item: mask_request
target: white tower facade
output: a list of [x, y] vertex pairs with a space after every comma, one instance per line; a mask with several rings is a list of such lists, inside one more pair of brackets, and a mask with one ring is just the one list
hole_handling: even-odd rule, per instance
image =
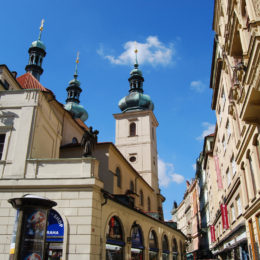
[[116, 138], [115, 143], [117, 147], [124, 156], [146, 181], [155, 191], [157, 193], [159, 193], [158, 180], [157, 152], [156, 130], [158, 123], [156, 118], [152, 110], [132, 110], [127, 112], [118, 114], [113, 114], [116, 121]]

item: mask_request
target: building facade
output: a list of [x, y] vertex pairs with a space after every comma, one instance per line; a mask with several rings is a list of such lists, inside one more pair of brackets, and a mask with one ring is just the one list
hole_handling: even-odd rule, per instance
[[216, 33], [213, 54], [211, 80], [211, 87], [213, 91], [212, 107], [216, 112], [217, 120], [213, 153], [217, 178], [219, 199], [217, 208], [217, 202], [214, 203], [211, 218], [211, 223], [215, 228], [216, 241], [212, 242], [211, 246], [215, 255], [223, 258], [228, 257], [236, 259], [250, 256], [251, 259], [259, 259], [259, 244], [260, 198], [259, 139], [259, 107], [258, 100], [260, 88], [260, 67], [259, 62], [260, 48], [260, 7], [258, 1], [223, 1], [219, 0], [215, 2], [213, 28]]
[[[211, 108], [216, 111], [216, 125], [214, 134], [205, 137], [203, 149], [197, 162], [196, 178], [199, 184], [199, 191], [198, 195], [200, 216], [199, 226], [200, 240], [199, 244], [204, 245], [206, 250], [211, 252], [217, 259], [260, 259], [259, 251], [260, 237], [260, 173], [259, 138], [260, 122], [259, 118], [260, 84], [260, 6], [259, 1], [249, 0], [215, 0], [213, 26], [215, 32], [210, 83], [213, 94]], [[184, 217], [189, 218], [189, 210]]]
[[193, 179], [192, 182], [186, 181], [187, 188], [182, 202], [176, 207], [172, 210], [173, 221], [176, 221], [178, 229], [180, 229], [187, 237], [185, 248], [185, 252], [187, 259], [200, 259], [199, 242], [200, 236], [200, 232], [199, 227], [201, 222], [199, 212], [199, 202], [198, 198], [199, 192], [199, 188], [197, 179]]
[[[153, 104], [149, 96], [143, 94], [142, 86], [143, 78], [137, 62], [130, 78], [130, 94], [120, 104], [122, 113], [114, 115], [117, 123], [116, 138], [116, 146], [112, 143], [97, 143], [93, 152], [87, 144], [84, 153], [80, 142], [85, 133], [95, 133], [84, 122], [88, 116], [87, 112], [80, 104], [80, 83], [78, 79], [77, 66], [74, 76], [67, 88], [68, 95], [65, 106], [57, 101], [52, 91], [42, 86], [39, 80], [43, 71], [42, 63], [47, 51], [40, 38], [31, 44], [29, 51], [29, 62], [26, 68], [27, 73], [18, 78], [15, 73], [11, 73], [6, 65], [0, 65], [0, 188], [1, 192], [0, 205], [0, 259], [7, 259], [16, 252], [16, 247], [11, 242], [16, 212], [6, 200], [31, 194], [48, 198], [56, 202], [57, 206], [50, 211], [46, 239], [46, 249], [42, 258], [47, 259], [92, 259], [184, 259], [183, 247], [186, 237], [177, 227], [175, 223], [168, 223], [163, 220], [162, 203], [165, 199], [160, 193], [158, 182], [156, 135], [155, 130], [158, 124], [153, 112]], [[55, 222], [58, 229], [51, 227], [50, 222]], [[90, 157], [83, 155], [91, 153]]]

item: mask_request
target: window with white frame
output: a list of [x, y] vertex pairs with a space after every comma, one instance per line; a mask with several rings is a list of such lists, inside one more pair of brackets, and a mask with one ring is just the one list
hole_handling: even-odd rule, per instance
[[233, 177], [236, 173], [237, 169], [236, 168], [236, 164], [234, 155], [232, 155], [231, 162], [232, 167], [232, 171]]
[[222, 140], [222, 146], [223, 144], [224, 153], [226, 150], [226, 145], [227, 147], [225, 136], [224, 134]]
[[221, 105], [223, 111], [224, 109], [226, 100], [224, 88], [223, 87], [221, 98]]
[[233, 204], [231, 206], [231, 217], [233, 223], [236, 219], [235, 208]]
[[238, 216], [242, 214], [242, 210], [240, 196], [238, 195], [236, 199], [237, 209]]
[[228, 187], [230, 185], [231, 181], [231, 179], [229, 167], [226, 172], [227, 181]]
[[228, 119], [226, 124], [227, 136], [228, 141], [231, 135], [231, 129], [229, 121], [229, 119]]

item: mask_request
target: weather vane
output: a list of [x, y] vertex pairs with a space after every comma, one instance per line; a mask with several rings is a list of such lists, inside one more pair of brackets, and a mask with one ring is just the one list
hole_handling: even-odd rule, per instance
[[77, 52], [76, 64], [75, 75], [77, 75], [77, 68], [79, 61], [79, 52]]
[[43, 29], [44, 21], [46, 20], [42, 19], [41, 21], [41, 25], [39, 29], [40, 29], [39, 37], [38, 40], [41, 40], [41, 36]]
[[137, 55], [138, 51], [137, 46], [137, 42], [135, 40], [135, 48], [134, 53], [135, 51], [136, 64], [138, 64]]

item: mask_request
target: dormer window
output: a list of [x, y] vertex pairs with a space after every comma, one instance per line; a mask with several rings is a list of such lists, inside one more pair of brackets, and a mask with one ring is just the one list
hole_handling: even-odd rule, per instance
[[129, 127], [129, 133], [130, 137], [135, 136], [136, 136], [136, 123], [132, 122]]

